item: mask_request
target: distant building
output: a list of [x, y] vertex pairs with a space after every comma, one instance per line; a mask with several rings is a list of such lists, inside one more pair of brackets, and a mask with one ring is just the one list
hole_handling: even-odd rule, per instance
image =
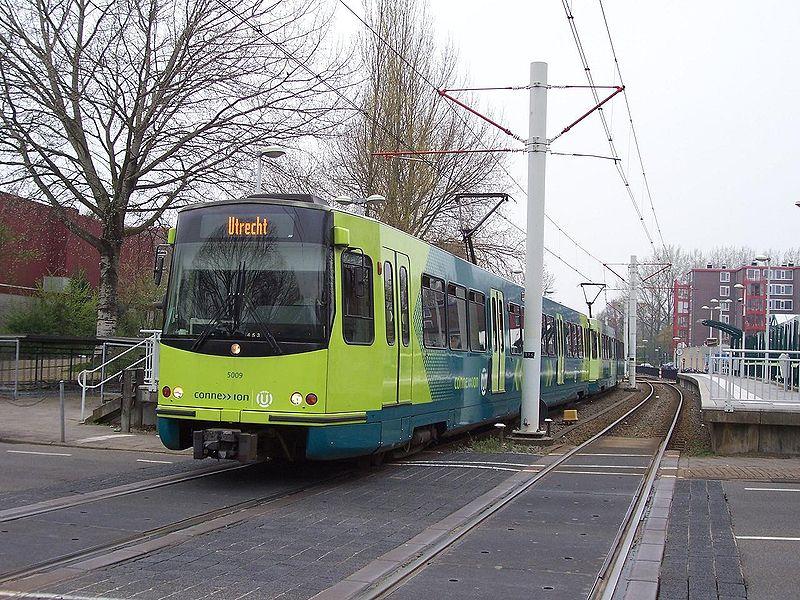
[[[792, 263], [780, 265], [771, 265], [768, 274], [766, 265], [754, 263], [733, 268], [709, 264], [704, 268], [693, 269], [674, 283], [673, 326], [673, 337], [677, 337], [688, 346], [701, 346], [709, 336], [709, 329], [699, 323], [711, 317], [710, 311], [702, 306], [714, 307], [713, 318], [743, 330], [746, 337], [764, 334], [766, 320], [767, 280], [769, 284], [769, 311], [771, 315], [794, 314], [800, 305], [800, 268]], [[731, 341], [727, 335], [723, 335], [721, 342], [726, 344]], [[719, 332], [715, 330], [713, 336], [718, 338]]]
[[[23, 302], [41, 285], [48, 289], [62, 289], [68, 279], [82, 271], [94, 287], [99, 283], [99, 254], [94, 247], [70, 231], [51, 205], [0, 192], [0, 319], [9, 306]], [[149, 272], [152, 268], [155, 245], [163, 242], [164, 234], [162, 228], [153, 228], [124, 241], [120, 262], [120, 282], [134, 273]], [[95, 234], [100, 234], [100, 222], [93, 217], [79, 214], [76, 209], [67, 209], [70, 219]]]

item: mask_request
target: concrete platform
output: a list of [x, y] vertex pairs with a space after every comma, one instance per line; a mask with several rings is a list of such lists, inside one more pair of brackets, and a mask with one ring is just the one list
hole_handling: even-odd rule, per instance
[[782, 389], [779, 385], [741, 377], [731, 377], [729, 385], [723, 388], [716, 376], [712, 379], [708, 374], [690, 373], [679, 373], [678, 380], [682, 386], [695, 389], [700, 395], [703, 421], [710, 426], [712, 447], [715, 452], [725, 454], [756, 453], [783, 455], [800, 455], [800, 392]]

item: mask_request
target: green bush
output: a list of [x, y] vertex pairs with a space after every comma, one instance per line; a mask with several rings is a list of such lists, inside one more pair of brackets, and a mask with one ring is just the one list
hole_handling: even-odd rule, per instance
[[13, 310], [6, 319], [6, 328], [9, 333], [30, 334], [46, 334], [83, 337], [94, 336], [96, 329], [97, 301], [96, 294], [83, 274], [78, 274], [70, 280], [63, 292], [46, 291], [40, 287], [33, 303]]

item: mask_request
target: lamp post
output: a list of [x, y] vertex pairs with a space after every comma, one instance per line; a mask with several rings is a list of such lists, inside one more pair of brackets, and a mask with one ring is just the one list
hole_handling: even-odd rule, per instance
[[333, 200], [341, 205], [350, 206], [360, 206], [364, 207], [364, 213], [366, 217], [366, 208], [371, 205], [386, 203], [386, 198], [383, 196], [376, 193], [365, 198], [357, 199], [347, 196], [338, 196]]
[[681, 340], [681, 337], [677, 336], [673, 336], [673, 363], [675, 366], [676, 370], [680, 370], [678, 367], [678, 357], [677, 352], [678, 348], [678, 344]]
[[771, 257], [764, 255], [759, 255], [753, 258], [756, 261], [765, 263], [766, 267], [764, 280], [764, 284], [766, 288], [765, 322], [764, 348], [767, 361], [769, 360], [770, 341], [769, 328], [769, 323], [770, 309], [769, 305], [770, 299], [770, 290], [769, 286]]
[[745, 329], [746, 307], [746, 286], [740, 283], [736, 283], [733, 287], [736, 289], [742, 290], [741, 295], [737, 300], [742, 303], [741, 325], [742, 333], [742, 342], [741, 344], [742, 350], [745, 346]]
[[258, 194], [262, 193], [262, 158], [276, 159], [283, 156], [287, 153], [283, 148], [276, 146], [269, 146], [258, 152], [257, 156], [256, 173], [256, 188], [255, 192]]

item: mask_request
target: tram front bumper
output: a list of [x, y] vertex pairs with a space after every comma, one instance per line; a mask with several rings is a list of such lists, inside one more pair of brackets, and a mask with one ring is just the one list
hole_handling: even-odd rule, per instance
[[220, 459], [234, 459], [243, 462], [254, 462], [258, 460], [258, 436], [254, 433], [246, 433], [237, 429], [215, 428], [193, 432], [193, 454], [195, 459], [202, 459], [208, 457]]

